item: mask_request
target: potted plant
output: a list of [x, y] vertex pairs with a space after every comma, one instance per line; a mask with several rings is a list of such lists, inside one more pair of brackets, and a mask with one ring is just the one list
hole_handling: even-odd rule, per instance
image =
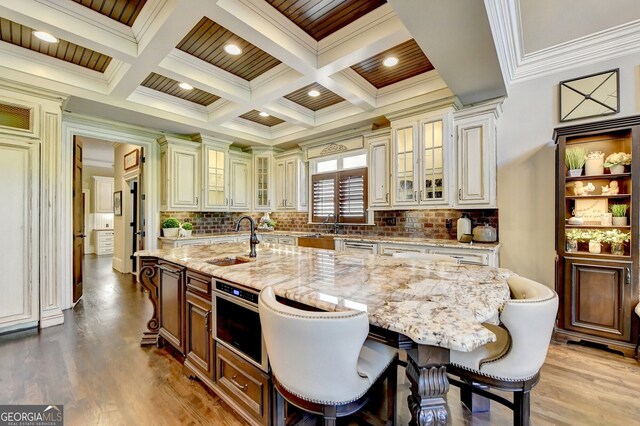
[[613, 217], [612, 220], [613, 226], [627, 226], [627, 219], [626, 215], [628, 208], [627, 204], [613, 204], [610, 208]]
[[629, 232], [622, 232], [617, 229], [613, 229], [605, 232], [605, 242], [609, 243], [611, 247], [611, 254], [620, 256], [624, 255], [624, 243], [630, 241], [631, 236]]
[[592, 253], [597, 254], [601, 253], [601, 244], [605, 239], [605, 232], [598, 230], [588, 230], [583, 233], [583, 238], [589, 241], [589, 252]]
[[565, 163], [567, 167], [568, 171], [568, 176], [573, 177], [582, 175], [582, 169], [585, 163], [585, 157], [587, 153], [585, 149], [580, 147], [576, 147], [572, 148], [568, 148], [565, 153]]
[[181, 225], [180, 234], [180, 236], [186, 237], [190, 237], [192, 234], [193, 226], [191, 223], [187, 222], [183, 222]]
[[604, 174], [604, 153], [600, 151], [593, 151], [588, 153], [585, 157], [585, 175], [588, 176], [596, 175], [600, 175]]
[[566, 252], [576, 252], [578, 249], [578, 242], [584, 240], [582, 231], [578, 229], [570, 229], [566, 231]]
[[611, 174], [619, 174], [624, 173], [624, 166], [631, 164], [632, 158], [631, 154], [629, 154], [622, 152], [618, 152], [608, 156], [604, 163], [604, 167], [608, 167]]
[[171, 217], [162, 222], [162, 229], [164, 237], [177, 237], [179, 233], [180, 224], [178, 220]]

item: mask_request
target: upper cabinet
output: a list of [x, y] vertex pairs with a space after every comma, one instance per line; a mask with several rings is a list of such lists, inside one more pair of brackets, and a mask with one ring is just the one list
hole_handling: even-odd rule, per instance
[[203, 198], [203, 210], [208, 211], [224, 211], [228, 210], [230, 205], [228, 188], [229, 184], [228, 174], [229, 166], [229, 143], [206, 138], [202, 138], [203, 168], [204, 173], [203, 182], [204, 191]]
[[253, 211], [273, 211], [276, 206], [275, 198], [274, 155], [273, 149], [255, 148], [249, 150], [253, 155]]
[[476, 107], [464, 109], [455, 113], [454, 117], [456, 125], [457, 191], [455, 205], [464, 208], [497, 208], [496, 193], [496, 144], [496, 121], [498, 114], [499, 103], [493, 102]]
[[391, 185], [393, 189], [391, 199], [392, 205], [397, 207], [402, 206], [412, 207], [429, 206], [448, 206], [450, 202], [449, 194], [451, 185], [452, 171], [452, 138], [451, 125], [452, 121], [451, 108], [426, 113], [415, 117], [403, 118], [392, 123], [392, 176]]
[[109, 177], [93, 176], [94, 184], [94, 213], [114, 213], [113, 205], [114, 183], [114, 177]]
[[158, 141], [161, 146], [161, 210], [196, 211], [200, 210], [201, 166], [201, 144], [167, 136], [163, 136]]
[[275, 180], [276, 184], [275, 188], [276, 206], [276, 210], [284, 210], [307, 211], [308, 207], [308, 164], [302, 161], [302, 154], [299, 150], [294, 152], [287, 152], [280, 154], [275, 157]]
[[229, 194], [230, 192], [229, 203], [229, 208], [233, 211], [240, 209], [246, 211], [251, 209], [251, 188], [252, 184], [251, 180], [253, 163], [251, 154], [231, 152], [230, 157]]
[[369, 193], [368, 200], [370, 208], [379, 207], [388, 207], [391, 205], [390, 198], [390, 171], [389, 167], [390, 155], [390, 132], [388, 128], [365, 136], [366, 144], [369, 154], [369, 172], [368, 187]]

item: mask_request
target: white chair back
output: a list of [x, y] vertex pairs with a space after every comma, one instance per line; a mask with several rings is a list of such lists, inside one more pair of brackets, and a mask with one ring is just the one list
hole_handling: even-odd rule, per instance
[[336, 312], [315, 312], [299, 310], [279, 303], [271, 287], [267, 287], [261, 291], [259, 298], [259, 312], [263, 334], [273, 374], [278, 381], [290, 392], [306, 400], [323, 404], [333, 404], [347, 402], [362, 394], [370, 385], [369, 380], [359, 375], [357, 368], [359, 355], [369, 331], [369, 323], [367, 313], [358, 311]]
[[423, 260], [427, 262], [446, 262], [459, 264], [459, 260], [451, 256], [439, 254], [424, 253], [414, 252], [398, 252], [391, 255], [396, 258], [413, 259], [418, 259]]
[[505, 356], [495, 361], [486, 362], [480, 366], [480, 371], [485, 374], [512, 380], [526, 379], [536, 374], [542, 366], [546, 357], [553, 329], [558, 308], [558, 295], [551, 289], [544, 285], [520, 276], [513, 276], [507, 281], [513, 298], [507, 302], [501, 314], [500, 319], [509, 332], [511, 339], [511, 347]]

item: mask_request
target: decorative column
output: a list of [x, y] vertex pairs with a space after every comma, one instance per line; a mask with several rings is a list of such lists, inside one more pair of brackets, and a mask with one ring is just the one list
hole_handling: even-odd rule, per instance
[[408, 404], [412, 417], [410, 425], [418, 426], [447, 425], [449, 415], [446, 398], [449, 388], [449, 384], [446, 373], [446, 366], [449, 362], [449, 349], [423, 345], [419, 345], [417, 349], [407, 350], [408, 358], [406, 373], [411, 385], [411, 393], [408, 397]]
[[143, 289], [149, 293], [149, 298], [153, 307], [153, 313], [151, 318], [147, 323], [147, 331], [144, 331], [141, 340], [141, 346], [149, 345], [153, 345], [157, 344], [159, 326], [158, 309], [158, 281], [159, 275], [157, 272], [157, 259], [152, 257], [140, 257], [140, 281]]

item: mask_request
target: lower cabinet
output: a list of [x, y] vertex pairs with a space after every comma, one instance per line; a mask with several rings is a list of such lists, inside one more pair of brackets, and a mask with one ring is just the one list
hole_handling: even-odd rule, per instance
[[633, 266], [632, 262], [604, 261], [595, 261], [590, 258], [566, 258], [564, 271], [565, 275], [565, 287], [562, 291], [563, 304], [563, 324], [559, 328], [602, 338], [629, 342], [631, 338], [632, 310], [632, 288]]
[[226, 396], [230, 398], [229, 405], [235, 405], [242, 411], [248, 414], [257, 422], [265, 425], [269, 423], [270, 405], [270, 377], [258, 368], [239, 357], [222, 345], [216, 343], [216, 386], [222, 390]]
[[158, 264], [159, 280], [158, 298], [160, 327], [159, 332], [159, 336], [184, 355], [185, 351], [184, 309], [185, 309], [184, 299], [185, 295], [185, 268], [172, 264], [162, 262]]
[[212, 312], [212, 306], [210, 296], [208, 300], [205, 298], [190, 291], [186, 291], [186, 353], [185, 366], [196, 376], [205, 382], [213, 381], [214, 377], [214, 346], [211, 332]]

